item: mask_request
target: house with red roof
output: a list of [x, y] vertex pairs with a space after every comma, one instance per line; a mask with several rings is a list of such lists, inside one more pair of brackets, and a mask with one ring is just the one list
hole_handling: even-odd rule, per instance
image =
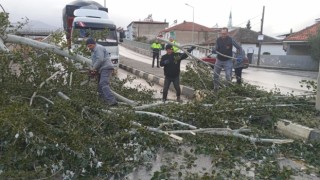
[[206, 41], [213, 37], [215, 37], [218, 35], [219, 29], [210, 28], [196, 23], [185, 21], [181, 23], [163, 30], [159, 33], [161, 34], [163, 38], [168, 39], [172, 36], [178, 43], [183, 44], [201, 44]]
[[287, 55], [310, 55], [310, 47], [308, 42], [310, 37], [317, 35], [318, 32], [319, 34], [320, 28], [320, 19], [317, 19], [315, 24], [312, 25], [290, 35], [286, 37], [283, 41], [283, 45], [285, 52], [286, 50]]
[[[241, 44], [243, 49], [248, 53], [251, 52], [254, 54], [258, 54], [258, 49], [259, 49], [258, 45], [259, 43], [258, 38], [260, 35], [260, 33], [246, 28], [237, 28], [229, 32], [229, 35], [237, 42]], [[263, 35], [263, 39], [261, 42], [261, 54], [264, 55], [285, 55], [285, 51], [283, 50], [283, 46], [282, 41], [267, 35]]]
[[[233, 38], [237, 43], [241, 44], [242, 48], [244, 49], [246, 53], [252, 53], [256, 55], [258, 54], [258, 46], [259, 40], [258, 42], [258, 37], [261, 33], [245, 28], [235, 28], [230, 31], [229, 32], [229, 36]], [[283, 49], [283, 45], [281, 40], [274, 38], [270, 36], [264, 35], [264, 37], [262, 41], [261, 42], [262, 46], [261, 47], [261, 54], [278, 55], [285, 55], [286, 53]], [[215, 46], [216, 40], [218, 38], [218, 34], [217, 36], [211, 38], [207, 41], [201, 44], [201, 45], [206, 46]]]

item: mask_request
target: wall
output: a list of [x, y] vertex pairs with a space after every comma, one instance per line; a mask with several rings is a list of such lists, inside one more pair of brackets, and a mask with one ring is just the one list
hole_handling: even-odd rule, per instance
[[[261, 54], [263, 54], [263, 52], [268, 52], [272, 55], [286, 55], [286, 53], [283, 49], [283, 45], [281, 44], [266, 44], [268, 45], [263, 44], [261, 47]], [[256, 44], [241, 44], [242, 48], [244, 49], [246, 53], [253, 50], [256, 55], [258, 54], [258, 46], [257, 48]]]
[[[260, 66], [274, 67], [279, 68], [286, 68], [300, 70], [314, 71], [318, 71], [319, 69], [319, 63], [318, 61], [314, 61], [310, 56], [302, 55], [261, 55], [260, 58]], [[257, 64], [258, 56], [254, 55], [252, 60], [252, 64], [255, 65]]]
[[150, 46], [152, 45], [148, 44], [135, 41], [131, 41], [131, 40], [124, 39], [123, 43], [121, 43], [121, 45], [127, 48], [136, 52], [144, 55], [149, 56], [150, 56], [151, 58], [152, 54]]
[[126, 39], [133, 40], [137, 37], [140, 37], [145, 36], [149, 40], [153, 39], [158, 36], [159, 32], [164, 29], [168, 27], [168, 23], [165, 22], [163, 23], [141, 22], [132, 22], [128, 27], [127, 25], [128, 35], [129, 37]]
[[291, 44], [293, 45], [288, 45], [287, 54], [288, 55], [306, 55], [310, 54], [310, 47], [305, 45], [297, 45]]
[[[216, 32], [199, 31], [194, 31], [194, 43], [192, 43], [192, 31], [174, 31], [175, 37], [176, 35], [175, 39], [176, 39], [178, 43], [183, 44], [200, 44], [206, 42], [204, 41], [208, 41], [209, 37], [213, 37], [218, 35], [217, 34]], [[165, 33], [165, 38], [169, 39], [170, 35], [170, 32], [166, 32], [168, 33]]]

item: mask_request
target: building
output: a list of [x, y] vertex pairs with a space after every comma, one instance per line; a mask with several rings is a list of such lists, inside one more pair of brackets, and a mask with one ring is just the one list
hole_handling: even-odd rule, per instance
[[[246, 28], [234, 28], [236, 29], [230, 31], [229, 34], [234, 40], [240, 44], [241, 44], [242, 48], [248, 53], [258, 54], [258, 37], [260, 33], [254, 31]], [[264, 38], [262, 42], [261, 51], [262, 54], [279, 55], [284, 55], [286, 54], [284, 50], [283, 49], [282, 41], [272, 37], [264, 35]], [[209, 47], [215, 46], [216, 40], [218, 38], [218, 34], [217, 36], [211, 38], [207, 41], [201, 44], [204, 46], [211, 46]], [[219, 31], [219, 29], [215, 29], [215, 31]]]
[[217, 35], [217, 32], [213, 29], [207, 27], [196, 23], [184, 21], [184, 22], [163, 30], [160, 32], [163, 37], [163, 38], [168, 39], [172, 36], [178, 43], [183, 44], [201, 44], [209, 39], [209, 38]]
[[[258, 37], [261, 33], [245, 28], [238, 28], [229, 32], [229, 35], [236, 41], [241, 44], [242, 48], [248, 53], [258, 54], [258, 49], [259, 49], [258, 45], [259, 41], [258, 42]], [[261, 43], [261, 54], [264, 55], [284, 55], [286, 54], [284, 50], [283, 51], [283, 46], [282, 41], [272, 37], [265, 35], [264, 34], [262, 42]]]
[[316, 23], [297, 32], [293, 33], [285, 38], [283, 41], [283, 47], [286, 52], [287, 55], [310, 55], [310, 47], [308, 43], [309, 38], [316, 35], [319, 32], [320, 28], [320, 19], [318, 19], [317, 18]]
[[166, 22], [160, 22], [152, 21], [148, 20], [150, 21], [134, 21], [132, 22], [127, 26], [126, 39], [130, 40], [134, 40], [139, 37], [145, 37], [149, 40], [153, 39], [159, 35], [159, 32], [168, 27], [170, 25]]

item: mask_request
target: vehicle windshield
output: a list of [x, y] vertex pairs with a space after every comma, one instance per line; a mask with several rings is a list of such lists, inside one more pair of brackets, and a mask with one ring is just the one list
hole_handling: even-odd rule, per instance
[[84, 24], [80, 22], [78, 22], [74, 27], [72, 32], [72, 36], [75, 42], [76, 41], [78, 43], [89, 37], [92, 38], [96, 39], [97, 43], [98, 43], [104, 46], [108, 46], [118, 44], [118, 42], [116, 30], [115, 28], [106, 26], [107, 25], [99, 24], [93, 24], [91, 23], [89, 27], [89, 24]]

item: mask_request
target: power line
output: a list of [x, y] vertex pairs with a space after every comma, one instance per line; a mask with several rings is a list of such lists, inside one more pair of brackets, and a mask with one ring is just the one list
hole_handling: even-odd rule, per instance
[[242, 26], [240, 25], [245, 24], [250, 20], [251, 23], [251, 19], [252, 20], [260, 16], [261, 15], [258, 15], [252, 18], [250, 18], [250, 19], [238, 24], [237, 23], [236, 27]]

